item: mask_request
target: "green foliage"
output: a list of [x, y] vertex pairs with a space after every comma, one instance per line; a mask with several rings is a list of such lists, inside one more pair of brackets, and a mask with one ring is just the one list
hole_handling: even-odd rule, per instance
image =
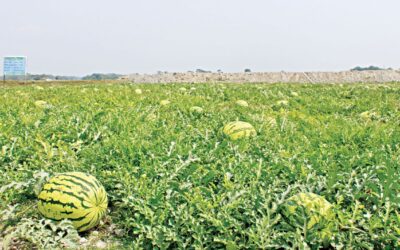
[[376, 66], [372, 66], [372, 65], [368, 67], [362, 67], [358, 66], [350, 70], [353, 71], [368, 71], [381, 70], [385, 70], [386, 69], [382, 68]]
[[308, 242], [308, 237], [317, 237], [322, 239], [326, 246], [330, 242], [335, 231], [334, 224], [334, 213], [332, 209], [332, 205], [322, 197], [312, 193], [298, 193], [287, 200], [286, 204], [282, 210], [284, 216], [287, 220], [289, 230], [293, 228], [297, 228], [302, 231], [303, 235]]
[[108, 74], [94, 73], [90, 75], [88, 75], [83, 77], [82, 80], [115, 80], [122, 76], [124, 76], [123, 75], [112, 73]]
[[21, 80], [19, 81], [28, 80], [42, 81], [47, 80], [79, 80], [80, 78], [81, 77], [71, 76], [56, 76], [49, 74], [29, 74], [29, 73], [25, 76], [7, 76], [6, 79], [9, 80]]
[[[118, 238], [126, 248], [163, 249], [188, 248], [227, 249], [316, 249], [327, 244], [317, 234], [318, 226], [304, 229], [304, 225], [289, 223], [283, 212], [285, 204], [296, 194], [311, 192], [324, 197], [332, 206], [334, 217], [327, 246], [340, 249], [395, 249], [400, 247], [400, 186], [399, 182], [400, 142], [400, 88], [397, 84], [379, 85], [234, 84], [195, 85], [183, 84], [122, 84], [116, 85], [97, 84], [93, 85], [74, 85], [38, 88], [28, 86], [0, 88], [0, 163], [3, 173], [0, 177], [1, 199], [0, 206], [9, 233], [20, 231], [17, 226], [26, 223], [25, 219], [38, 218], [34, 186], [41, 181], [35, 174], [42, 172], [51, 174], [70, 171], [80, 171], [92, 174], [105, 186], [110, 198], [109, 220], [116, 224], [119, 233], [112, 236]], [[224, 137], [221, 128], [228, 122], [237, 120], [251, 123], [257, 131], [257, 137], [233, 142]], [[250, 107], [243, 108], [234, 103], [240, 99], [252, 101]], [[193, 115], [192, 106], [203, 107], [202, 115]], [[33, 105], [40, 99], [48, 104], [45, 108]], [[170, 100], [170, 105], [160, 106], [160, 100]], [[297, 216], [305, 215], [303, 210], [297, 209]], [[143, 94], [134, 93], [139, 87]], [[178, 91], [184, 87], [188, 91]]]
[[21, 221], [13, 232], [5, 237], [4, 242], [4, 248], [31, 249], [68, 249], [77, 248], [80, 237], [70, 221], [64, 220], [58, 223], [55, 223], [50, 220], [40, 219], [42, 220], [24, 219]]

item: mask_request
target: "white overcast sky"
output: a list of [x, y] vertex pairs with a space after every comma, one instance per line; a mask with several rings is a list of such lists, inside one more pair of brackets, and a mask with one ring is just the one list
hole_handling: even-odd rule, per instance
[[181, 0], [0, 0], [0, 57], [12, 55], [23, 55], [28, 57], [28, 71], [32, 73], [46, 73], [72, 75], [83, 75], [95, 72], [137, 73], [153, 73], [159, 70], [171, 72], [193, 70], [199, 68], [216, 71], [220, 69], [226, 72], [243, 71], [246, 67], [256, 71], [302, 71], [345, 70], [358, 65], [364, 66], [375, 65], [385, 67], [400, 68], [400, 0]]

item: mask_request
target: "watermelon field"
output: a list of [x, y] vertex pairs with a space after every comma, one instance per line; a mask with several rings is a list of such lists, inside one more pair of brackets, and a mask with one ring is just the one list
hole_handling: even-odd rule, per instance
[[[93, 82], [85, 84], [52, 83], [20, 86], [7, 84], [0, 89], [0, 248], [9, 249], [330, 249], [400, 249], [400, 85], [392, 83], [380, 84], [146, 84]], [[84, 224], [89, 213], [73, 218], [75, 212], [86, 207], [74, 200], [90, 196], [82, 190], [89, 186], [104, 187], [108, 200], [102, 199], [107, 212]], [[67, 220], [53, 220], [47, 215], [57, 205]], [[50, 198], [57, 186], [64, 192], [65, 198]], [[58, 177], [59, 184], [49, 179], [65, 172], [64, 178]], [[83, 186], [80, 191], [73, 184]], [[80, 220], [79, 231], [75, 223]]]

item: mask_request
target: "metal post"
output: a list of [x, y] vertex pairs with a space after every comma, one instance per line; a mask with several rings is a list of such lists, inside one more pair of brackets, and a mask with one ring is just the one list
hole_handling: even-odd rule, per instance
[[27, 57], [25, 57], [25, 62], [24, 69], [25, 67], [24, 76], [24, 83], [26, 86], [27, 74]]

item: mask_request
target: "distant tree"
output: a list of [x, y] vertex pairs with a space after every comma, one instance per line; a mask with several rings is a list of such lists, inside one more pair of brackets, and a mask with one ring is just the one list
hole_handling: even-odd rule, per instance
[[29, 80], [33, 80], [37, 81], [50, 79], [54, 79], [56, 78], [52, 75], [46, 74], [28, 74], [26, 78]]
[[211, 73], [211, 71], [207, 71], [202, 69], [196, 69], [196, 73]]
[[115, 80], [122, 76], [124, 76], [123, 75], [112, 73], [108, 74], [94, 73], [90, 75], [88, 75], [82, 78], [84, 80]]
[[82, 78], [75, 76], [55, 76], [55, 80], [79, 80]]
[[368, 67], [362, 67], [358, 66], [350, 70], [353, 71], [367, 71], [380, 70], [384, 70], [386, 69], [382, 68], [376, 66], [372, 66], [372, 65]]
[[222, 70], [220, 69], [217, 70], [218, 73], [222, 73]]
[[[26, 76], [26, 79], [29, 80], [34, 80], [39, 81], [51, 79], [49, 80], [81, 80], [81, 77], [73, 76], [56, 76], [49, 74], [31, 74], [29, 72]], [[15, 80], [23, 80], [24, 78], [24, 76], [15, 76]]]
[[243, 71], [246, 73], [250, 73], [251, 71], [251, 69], [248, 69], [248, 68]]

